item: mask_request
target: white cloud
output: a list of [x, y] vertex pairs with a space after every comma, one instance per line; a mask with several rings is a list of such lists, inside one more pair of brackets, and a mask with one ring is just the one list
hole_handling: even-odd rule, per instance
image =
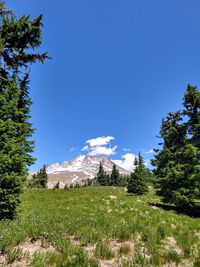
[[85, 146], [80, 150], [83, 151], [88, 151], [89, 147], [90, 146], [85, 145], [87, 146]]
[[114, 137], [110, 136], [102, 136], [104, 137], [99, 137], [92, 139], [86, 141], [86, 145], [87, 144], [91, 147], [98, 147], [105, 146], [111, 142], [111, 141], [115, 139]]
[[117, 146], [112, 147], [100, 146], [94, 146], [96, 147], [91, 147], [90, 150], [89, 155], [94, 156], [101, 155], [108, 156], [116, 154], [116, 152]]
[[110, 136], [101, 136], [103, 137], [99, 137], [87, 140], [86, 143], [86, 145], [80, 150], [83, 151], [87, 151], [89, 156], [97, 156], [99, 155], [108, 156], [116, 154], [116, 152], [117, 146], [111, 146], [110, 142], [115, 139], [114, 137]]
[[155, 152], [153, 151], [155, 150], [151, 149], [148, 151], [144, 153], [147, 154], [153, 154]]
[[134, 164], [135, 158], [136, 156], [132, 153], [127, 153], [121, 157], [123, 159], [119, 160], [112, 160], [115, 164], [127, 170], [132, 171], [134, 168]]
[[69, 151], [72, 152], [77, 150], [79, 148], [75, 147], [71, 147]]
[[129, 152], [131, 150], [128, 148], [123, 148], [122, 150], [126, 152]]

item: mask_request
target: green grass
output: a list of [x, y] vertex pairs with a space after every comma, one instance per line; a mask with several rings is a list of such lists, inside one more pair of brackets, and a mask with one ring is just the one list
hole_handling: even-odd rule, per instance
[[[176, 214], [175, 211], [166, 211], [160, 208], [155, 208], [147, 203], [160, 201], [151, 191], [148, 195], [139, 197], [128, 195], [123, 189], [115, 188], [90, 187], [65, 190], [29, 190], [24, 193], [18, 219], [14, 221], [0, 221], [0, 254], [3, 253], [9, 263], [19, 259], [24, 252], [17, 248], [27, 240], [41, 240], [42, 246], [48, 248], [50, 245], [56, 249], [45, 253], [35, 253], [29, 256], [30, 265], [35, 267], [52, 266], [71, 266], [77, 267], [100, 266], [100, 259], [112, 259], [114, 256], [128, 253], [128, 248], [123, 247], [123, 242], [129, 240], [134, 243], [134, 255], [127, 257], [126, 262], [120, 264], [123, 266], [161, 266], [167, 263], [173, 262], [180, 266], [184, 266], [184, 261], [188, 262], [193, 266], [200, 266], [200, 219]], [[109, 246], [109, 242], [115, 240], [122, 244], [121, 253], [114, 253]], [[92, 253], [87, 250], [88, 243], [95, 248]], [[175, 243], [169, 244], [168, 240], [173, 237]], [[114, 199], [109, 196], [117, 196]]]

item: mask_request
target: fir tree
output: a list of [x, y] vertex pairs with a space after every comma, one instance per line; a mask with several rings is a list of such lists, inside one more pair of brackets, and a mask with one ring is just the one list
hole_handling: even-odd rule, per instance
[[37, 188], [38, 187], [37, 174], [38, 173], [34, 173], [30, 179], [28, 180], [27, 181], [27, 187], [30, 188]]
[[117, 168], [115, 164], [114, 163], [112, 170], [112, 172], [110, 178], [110, 185], [113, 186], [119, 186], [120, 181], [120, 177], [119, 170]]
[[45, 164], [41, 170], [40, 169], [39, 176], [39, 181], [40, 187], [45, 188], [47, 186], [48, 176], [46, 171], [46, 167]]
[[167, 117], [163, 122], [160, 131], [163, 142], [161, 143], [162, 147], [160, 150], [155, 150], [157, 153], [153, 162], [154, 166], [156, 167], [155, 172], [157, 178], [158, 192], [162, 197], [164, 202], [172, 203], [182, 209], [187, 209], [195, 205], [195, 201], [200, 198], [200, 130], [200, 93], [196, 87], [189, 85], [183, 100], [184, 110], [173, 113], [169, 113]]
[[183, 110], [183, 114], [188, 120], [184, 124], [186, 128], [187, 134], [187, 140], [186, 144], [183, 148], [182, 164], [184, 168], [183, 176], [184, 182], [180, 187], [178, 194], [176, 194], [176, 198], [178, 201], [178, 205], [182, 204], [186, 204], [186, 208], [189, 206], [195, 206], [195, 201], [200, 199], [200, 93], [197, 89], [197, 87], [192, 86], [188, 85], [186, 92], [183, 99], [183, 104], [184, 108]]
[[3, 2], [0, 2], [0, 63], [0, 219], [5, 218], [13, 218], [16, 214], [16, 208], [20, 202], [20, 197], [26, 178], [28, 170], [27, 167], [33, 163], [35, 159], [31, 155], [34, 145], [30, 138], [33, 132], [32, 126], [30, 122], [30, 110], [31, 102], [28, 91], [29, 75], [29, 64], [38, 61], [44, 62], [47, 57], [47, 53], [42, 54], [38, 53], [31, 53], [32, 50], [41, 46], [41, 37], [42, 15], [35, 19], [31, 20], [29, 16], [23, 16], [18, 18], [10, 11], [5, 9]]
[[97, 174], [97, 178], [96, 180], [98, 184], [104, 186], [108, 185], [108, 177], [105, 171], [104, 170], [102, 163], [100, 161], [99, 169]]
[[[54, 185], [53, 190], [61, 188], [60, 187], [60, 182], [59, 181]], [[73, 188], [75, 186], [72, 184], [70, 184], [70, 188]]]
[[183, 114], [187, 116], [188, 120], [186, 124], [187, 126], [187, 131], [189, 135], [189, 143], [193, 144], [195, 146], [199, 149], [200, 149], [200, 92], [196, 89], [198, 88], [190, 85], [188, 85], [186, 92], [183, 99], [183, 105], [184, 107]]
[[43, 168], [40, 169], [37, 173], [33, 174], [32, 179], [29, 180], [29, 187], [32, 188], [45, 188], [47, 187], [48, 177], [46, 170], [46, 166], [44, 164]]
[[132, 172], [129, 180], [127, 189], [129, 193], [132, 193], [137, 195], [141, 195], [145, 194], [148, 190], [148, 180], [147, 182], [148, 173], [146, 168], [144, 164], [144, 161], [140, 153], [139, 152], [138, 158], [135, 158], [134, 164], [135, 168], [133, 174]]
[[183, 172], [183, 165], [181, 164], [182, 154], [182, 150], [186, 142], [186, 130], [182, 122], [182, 115], [181, 111], [174, 113], [168, 113], [166, 119], [162, 121], [161, 131], [160, 132], [160, 136], [164, 142], [159, 144], [163, 146], [161, 150], [156, 150], [157, 154], [152, 162], [155, 167], [156, 165], [155, 173], [158, 179], [157, 182], [158, 193], [163, 197], [163, 202], [169, 202], [174, 203], [175, 201], [174, 196], [175, 198], [175, 193], [179, 188], [180, 183], [184, 182], [184, 178], [182, 174]]
[[118, 186], [123, 187], [127, 187], [130, 176], [128, 175], [120, 175], [119, 179]]

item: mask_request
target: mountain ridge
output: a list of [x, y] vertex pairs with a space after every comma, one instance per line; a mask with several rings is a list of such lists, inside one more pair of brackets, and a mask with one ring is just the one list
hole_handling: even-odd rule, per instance
[[66, 186], [70, 186], [68, 185], [77, 183], [81, 184], [85, 182], [85, 181], [89, 179], [91, 180], [95, 178], [98, 171], [100, 162], [101, 162], [103, 166], [106, 173], [110, 174], [112, 171], [113, 165], [115, 164], [120, 173], [120, 174], [125, 175], [129, 175], [130, 173], [131, 172], [119, 166], [114, 163], [113, 161], [106, 157], [99, 157], [95, 156], [81, 155], [71, 160], [65, 161], [61, 163], [53, 163], [47, 166], [48, 182], [47, 187], [49, 188], [53, 188], [58, 182], [60, 188], [64, 188]]

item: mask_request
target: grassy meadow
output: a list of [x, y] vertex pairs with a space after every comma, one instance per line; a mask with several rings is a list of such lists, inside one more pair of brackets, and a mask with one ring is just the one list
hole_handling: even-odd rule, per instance
[[148, 203], [159, 203], [159, 198], [151, 191], [148, 195], [139, 197], [127, 194], [123, 188], [94, 187], [60, 190], [35, 190], [29, 190], [24, 193], [18, 219], [11, 221], [0, 221], [0, 266], [31, 266], [35, 267], [56, 266], [92, 267], [97, 266], [121, 266], [125, 267], [132, 266], [200, 266], [200, 219], [178, 214], [172, 210], [164, 210]]

